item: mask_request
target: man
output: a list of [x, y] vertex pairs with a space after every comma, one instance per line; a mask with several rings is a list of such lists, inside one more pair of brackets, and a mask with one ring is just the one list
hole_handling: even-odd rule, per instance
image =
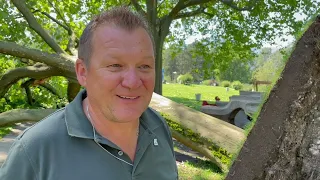
[[87, 26], [80, 39], [79, 56], [75, 66], [78, 81], [86, 89], [81, 91], [75, 99], [63, 109], [59, 110], [25, 131], [17, 138], [10, 151], [7, 159], [0, 171], [0, 180], [71, 180], [103, 179], [120, 180], [134, 179], [141, 180], [156, 180], [177, 179], [178, 176], [171, 135], [168, 127], [164, 120], [154, 111], [148, 107], [153, 92], [155, 81], [155, 62], [152, 36], [143, 18], [131, 12], [125, 8], [121, 7], [104, 13], [94, 18]]

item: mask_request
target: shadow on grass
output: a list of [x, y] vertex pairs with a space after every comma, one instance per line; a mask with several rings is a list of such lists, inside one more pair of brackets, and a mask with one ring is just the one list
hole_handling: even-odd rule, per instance
[[184, 98], [179, 97], [165, 96], [167, 98], [173, 101], [184, 105], [193, 109], [200, 111], [200, 107], [202, 106], [202, 101], [200, 101], [202, 100], [198, 101], [194, 99]]
[[179, 179], [182, 180], [190, 180], [188, 179], [197, 180], [222, 180], [223, 174], [223, 173], [218, 166], [217, 166], [213, 163], [207, 160], [197, 159], [197, 161], [191, 161], [193, 162], [187, 161], [183, 163], [185, 164], [178, 165], [179, 169]]
[[0, 139], [11, 132], [12, 128], [12, 126], [7, 126], [3, 127], [0, 127]]
[[192, 162], [188, 162], [188, 164], [194, 167], [205, 170], [209, 170], [216, 173], [222, 173], [221, 169], [215, 164], [208, 160], [197, 159], [197, 161]]

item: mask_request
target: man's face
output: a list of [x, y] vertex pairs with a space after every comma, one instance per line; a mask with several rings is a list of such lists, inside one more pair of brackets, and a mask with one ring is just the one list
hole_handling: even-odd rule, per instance
[[92, 40], [92, 53], [89, 67], [86, 69], [84, 81], [80, 84], [86, 88], [90, 105], [94, 108], [96, 113], [103, 115], [108, 120], [119, 122], [130, 122], [138, 119], [148, 106], [151, 99], [154, 88], [155, 80], [155, 60], [152, 42], [146, 31], [142, 28], [138, 28], [130, 32], [121, 28], [103, 25], [95, 30]]

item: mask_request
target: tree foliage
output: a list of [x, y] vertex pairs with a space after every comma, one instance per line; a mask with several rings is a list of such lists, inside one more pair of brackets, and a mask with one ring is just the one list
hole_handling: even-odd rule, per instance
[[274, 52], [269, 48], [263, 48], [260, 53], [255, 59], [255, 61], [256, 65], [254, 66], [253, 79], [259, 80], [262, 81], [273, 81], [277, 76], [280, 70], [282, 70], [286, 62], [288, 54], [289, 54], [291, 48], [289, 46], [285, 48], [278, 50]]

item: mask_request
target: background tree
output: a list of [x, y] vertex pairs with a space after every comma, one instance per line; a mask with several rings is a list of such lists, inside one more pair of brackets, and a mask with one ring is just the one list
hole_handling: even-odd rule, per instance
[[194, 44], [192, 44], [186, 45], [186, 44], [181, 47], [176, 47], [173, 45], [164, 50], [163, 55], [163, 67], [165, 71], [165, 76], [170, 76], [170, 80], [173, 81], [175, 77], [176, 78], [174, 73], [172, 72], [176, 72], [177, 75], [181, 75], [189, 73], [193, 76], [194, 80], [194, 82], [198, 83], [202, 81], [203, 79], [203, 71], [205, 68], [203, 67], [204, 61], [203, 57], [200, 55], [196, 53], [194, 53], [195, 49], [195, 48]]
[[223, 80], [227, 80], [232, 82], [235, 81], [239, 81], [242, 83], [251, 83], [252, 74], [252, 70], [250, 66], [250, 62], [242, 62], [239, 60], [233, 60], [235, 61], [231, 61], [231, 63], [227, 69], [225, 71], [221, 72], [220, 78]]
[[266, 81], [273, 81], [279, 73], [280, 70], [282, 70], [286, 63], [287, 58], [284, 57], [287, 57], [290, 53], [292, 48], [291, 46], [293, 45], [289, 45], [289, 46], [279, 50], [272, 52], [273, 51], [269, 48], [263, 48], [259, 54], [254, 60], [255, 64], [253, 67], [253, 71], [252, 78], [257, 80]]

